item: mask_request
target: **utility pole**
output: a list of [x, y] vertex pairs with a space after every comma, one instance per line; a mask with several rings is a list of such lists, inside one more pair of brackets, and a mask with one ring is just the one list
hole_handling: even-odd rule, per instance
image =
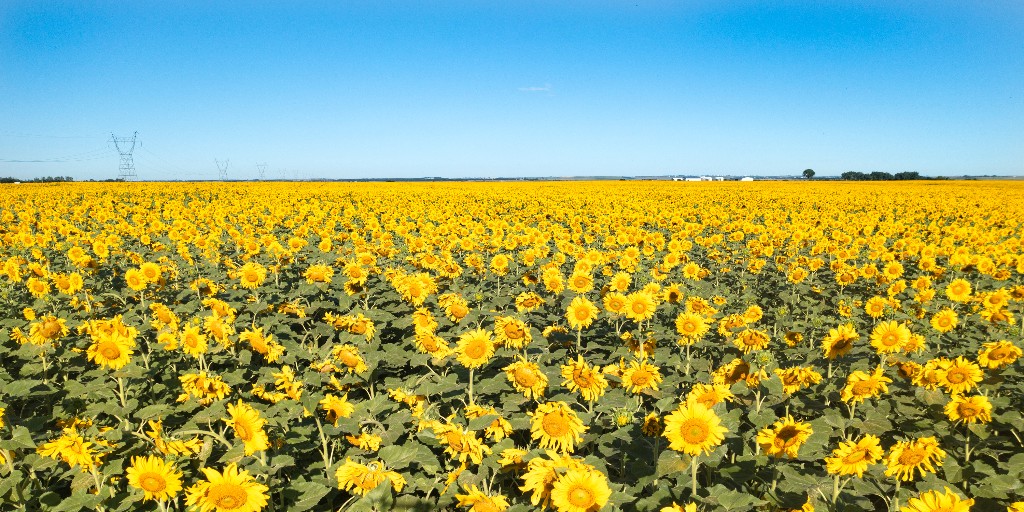
[[218, 159], [214, 159], [218, 169], [219, 180], [224, 181], [228, 181], [228, 173], [227, 173], [230, 162], [229, 159], [222, 162]]
[[111, 139], [120, 156], [120, 161], [118, 173], [118, 180], [123, 181], [133, 181], [137, 179], [133, 158], [132, 154], [135, 148], [137, 135], [137, 130], [132, 137], [116, 137], [112, 132]]

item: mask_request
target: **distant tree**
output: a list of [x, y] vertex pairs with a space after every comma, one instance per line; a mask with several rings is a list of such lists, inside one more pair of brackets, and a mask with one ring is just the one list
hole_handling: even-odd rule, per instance
[[809, 179], [813, 178], [816, 172], [812, 169], [805, 169], [802, 174], [803, 174], [804, 178]]
[[921, 179], [921, 178], [918, 172], [901, 172], [894, 175], [895, 179], [900, 180], [917, 180]]

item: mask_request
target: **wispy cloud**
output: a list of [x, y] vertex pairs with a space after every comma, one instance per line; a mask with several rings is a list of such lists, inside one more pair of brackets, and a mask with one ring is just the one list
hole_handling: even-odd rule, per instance
[[552, 87], [550, 84], [546, 84], [543, 86], [534, 86], [522, 87], [518, 88], [519, 91], [524, 92], [552, 92]]

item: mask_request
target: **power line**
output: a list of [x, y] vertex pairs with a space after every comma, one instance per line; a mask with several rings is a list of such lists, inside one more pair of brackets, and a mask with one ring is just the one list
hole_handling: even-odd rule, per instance
[[219, 179], [222, 181], [228, 181], [228, 176], [227, 171], [230, 163], [229, 159], [222, 162], [215, 158], [215, 162], [217, 166]]
[[111, 139], [120, 155], [120, 159], [118, 179], [122, 181], [134, 181], [137, 177], [132, 154], [136, 146], [137, 130], [131, 138], [125, 137], [118, 138], [111, 134]]

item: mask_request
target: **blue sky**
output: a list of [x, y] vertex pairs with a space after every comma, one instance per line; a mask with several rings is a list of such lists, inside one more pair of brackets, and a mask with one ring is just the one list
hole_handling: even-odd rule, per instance
[[69, 175], [79, 179], [116, 177], [118, 161], [108, 137], [139, 132], [136, 167], [142, 179], [213, 179], [218, 175], [213, 159], [230, 159], [229, 178], [245, 179], [257, 176], [256, 162], [267, 162], [267, 178], [312, 178], [722, 174], [794, 175], [809, 167], [826, 176], [847, 171], [918, 171], [926, 175], [1024, 174], [1024, 2], [802, 2], [798, 1], [466, 2], [36, 2], [0, 1], [0, 176]]

